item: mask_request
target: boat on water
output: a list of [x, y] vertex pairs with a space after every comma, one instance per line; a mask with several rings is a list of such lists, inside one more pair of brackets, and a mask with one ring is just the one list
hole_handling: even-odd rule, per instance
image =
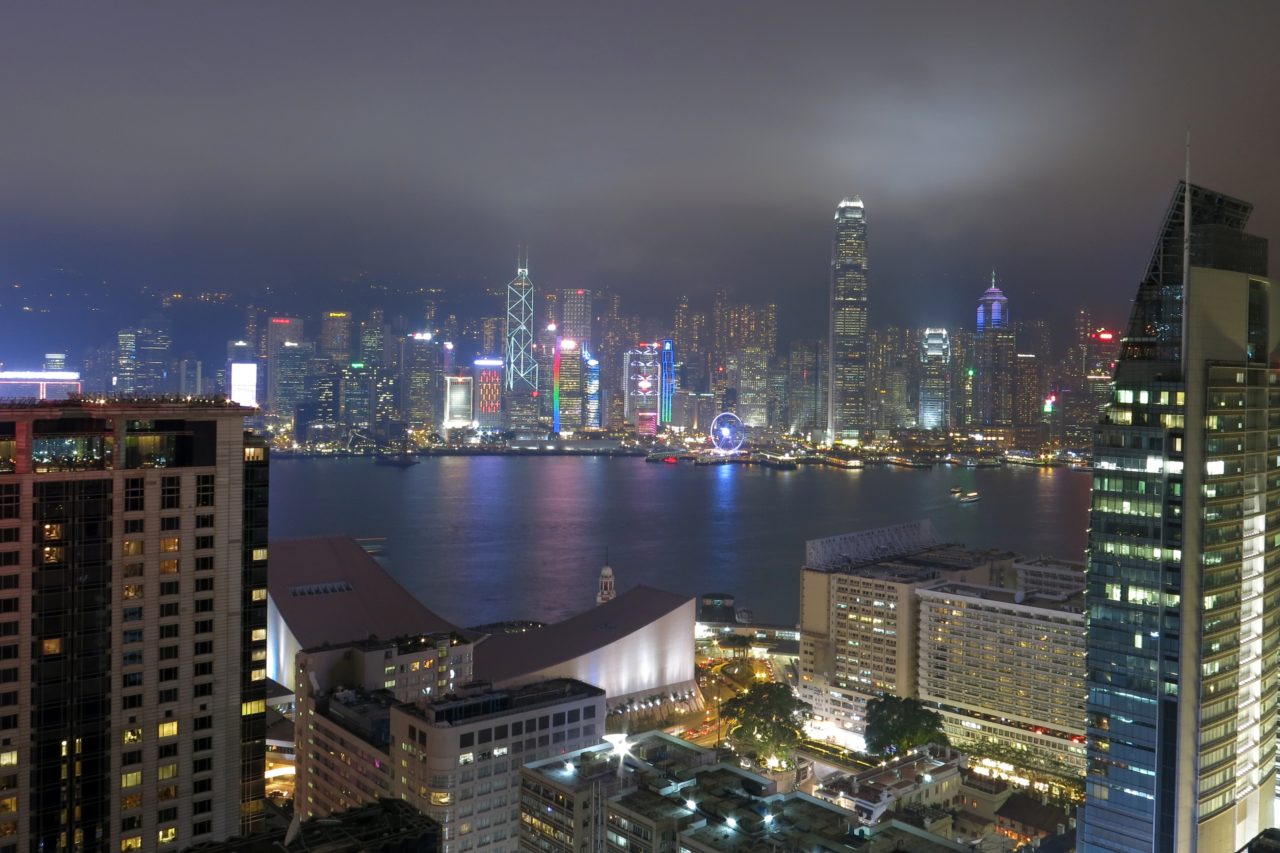
[[970, 492], [962, 494], [959, 498], [960, 503], [970, 503], [980, 501], [980, 496], [978, 492]]
[[963, 490], [959, 487], [951, 487], [950, 490], [951, 495], [958, 497], [964, 494]]
[[375, 455], [375, 464], [379, 465], [390, 466], [401, 468], [407, 468], [419, 464], [419, 459], [412, 455], [407, 453], [379, 453]]

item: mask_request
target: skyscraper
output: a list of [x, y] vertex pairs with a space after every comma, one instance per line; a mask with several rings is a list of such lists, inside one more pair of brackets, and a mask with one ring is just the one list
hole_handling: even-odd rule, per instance
[[536, 425], [538, 417], [536, 398], [538, 390], [538, 367], [534, 352], [533, 321], [534, 292], [526, 264], [521, 264], [514, 279], [508, 284], [505, 338], [505, 383], [509, 399], [510, 419], [512, 428], [529, 428]]
[[1013, 407], [1016, 351], [1014, 330], [1009, 321], [1008, 300], [996, 283], [996, 278], [993, 270], [991, 285], [980, 298], [976, 318], [975, 346], [974, 423], [980, 426], [1009, 427], [1013, 422]]
[[577, 289], [565, 289], [561, 291], [559, 305], [561, 318], [559, 328], [560, 334], [581, 343], [593, 342], [592, 325], [594, 317], [592, 291], [579, 288]]
[[933, 430], [947, 430], [950, 426], [950, 344], [947, 330], [939, 328], [926, 328], [923, 334], [920, 351], [920, 378], [917, 426], [922, 429]]
[[603, 427], [603, 416], [601, 380], [601, 368], [599, 360], [584, 346], [582, 354], [583, 358], [583, 426], [588, 429], [599, 429]]
[[0, 717], [0, 828], [10, 849], [107, 851], [179, 848], [247, 833], [261, 825], [264, 804], [267, 515], [267, 448], [242, 430], [247, 410], [234, 405], [203, 403], [5, 404], [0, 415], [17, 450], [0, 490], [0, 565], [7, 580], [0, 595], [4, 695], [19, 705]]
[[867, 385], [867, 264], [865, 208], [859, 197], [842, 200], [835, 211], [830, 294], [830, 357], [827, 436], [829, 441], [857, 437], [867, 425], [866, 389]]
[[651, 424], [655, 427], [660, 406], [660, 358], [657, 348], [647, 343], [640, 343], [626, 353], [624, 381], [625, 396], [625, 419], [636, 427], [644, 426], [647, 430]]
[[660, 399], [660, 420], [663, 425], [672, 423], [672, 401], [678, 385], [678, 379], [676, 371], [677, 357], [674, 341], [670, 339], [664, 339], [661, 343], [660, 358], [661, 376]]
[[1095, 432], [1093, 493], [1089, 529], [1087, 681], [1088, 776], [1077, 848], [1088, 853], [1175, 853], [1237, 850], [1272, 822], [1275, 791], [1277, 661], [1280, 641], [1280, 544], [1270, 512], [1280, 504], [1279, 411], [1280, 299], [1267, 277], [1267, 241], [1243, 232], [1252, 205], [1202, 188], [1180, 184], [1167, 213], [1146, 275], [1139, 286], [1116, 370], [1113, 403]]
[[482, 430], [500, 430], [503, 426], [503, 416], [502, 399], [504, 362], [500, 359], [492, 358], [476, 358], [473, 363], [473, 385], [475, 418], [478, 428]]
[[575, 431], [583, 427], [583, 353], [581, 345], [575, 340], [558, 336], [554, 353], [552, 402], [553, 406], [553, 432]]
[[323, 314], [319, 344], [319, 351], [321, 355], [341, 364], [347, 363], [350, 359], [352, 318], [349, 311], [328, 311]]

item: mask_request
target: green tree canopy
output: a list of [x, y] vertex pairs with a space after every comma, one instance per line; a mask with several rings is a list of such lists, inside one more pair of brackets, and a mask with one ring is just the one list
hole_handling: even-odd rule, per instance
[[731, 731], [730, 738], [739, 750], [754, 751], [760, 764], [770, 766], [788, 763], [801, 738], [804, 722], [809, 716], [811, 706], [797, 698], [789, 685], [773, 682], [763, 682], [752, 685], [746, 692], [724, 702], [720, 712], [723, 717], [735, 719], [738, 725]]
[[868, 702], [865, 738], [867, 753], [874, 755], [898, 754], [929, 743], [946, 744], [947, 740], [942, 730], [942, 718], [937, 712], [929, 709], [916, 699], [905, 699], [893, 696], [886, 696]]

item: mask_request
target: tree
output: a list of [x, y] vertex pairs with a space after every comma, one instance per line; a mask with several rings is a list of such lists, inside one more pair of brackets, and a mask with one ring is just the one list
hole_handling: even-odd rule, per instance
[[865, 737], [867, 752], [873, 755], [898, 754], [928, 743], [944, 745], [948, 742], [942, 730], [942, 719], [940, 714], [925, 707], [919, 700], [886, 696], [868, 702]]
[[765, 682], [752, 685], [747, 691], [724, 702], [720, 710], [721, 716], [736, 720], [737, 726], [731, 730], [730, 739], [739, 750], [754, 752], [760, 764], [771, 767], [788, 764], [800, 740], [804, 723], [812, 709], [810, 705], [798, 699], [788, 684]]

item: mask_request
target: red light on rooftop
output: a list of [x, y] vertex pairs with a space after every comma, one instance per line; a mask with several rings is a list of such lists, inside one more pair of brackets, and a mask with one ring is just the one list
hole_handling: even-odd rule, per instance
[[1106, 331], [1101, 331], [1097, 333], [1097, 337], [1101, 340], [1106, 341], [1110, 341], [1114, 339], [1114, 333]]
[[585, 293], [586, 292], [582, 289], [578, 289], [580, 290], [577, 290], [577, 295], [584, 295]]
[[291, 318], [271, 318], [271, 323], [276, 324], [281, 324], [286, 325], [291, 324]]

